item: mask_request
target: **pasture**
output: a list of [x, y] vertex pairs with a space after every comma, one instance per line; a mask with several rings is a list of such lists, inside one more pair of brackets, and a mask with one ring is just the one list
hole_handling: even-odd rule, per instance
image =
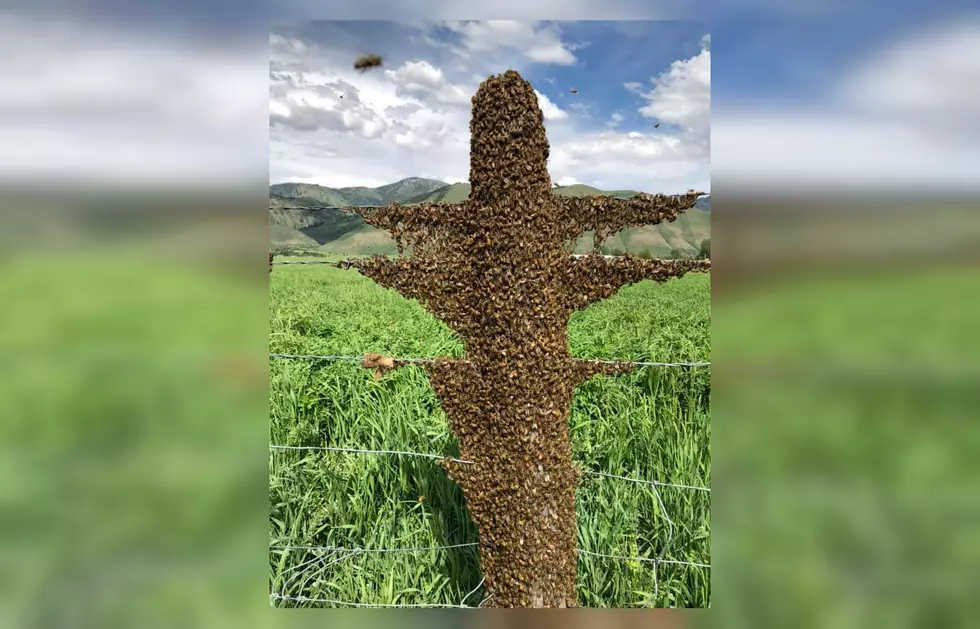
[[[475, 531], [461, 493], [433, 459], [406, 455], [270, 449], [270, 588], [276, 606], [477, 606], [482, 599]], [[579, 605], [587, 607], [707, 607], [710, 599], [710, 568], [690, 564], [710, 565], [710, 492], [695, 489], [637, 483], [586, 473], [577, 495], [579, 549]], [[640, 367], [627, 376], [595, 378], [577, 390], [570, 419], [575, 462], [582, 470], [703, 488], [710, 487], [710, 367]], [[270, 444], [290, 446], [396, 451], [452, 456], [457, 452], [443, 413], [420, 366], [407, 366], [376, 380], [355, 361], [271, 360], [270, 365]], [[372, 352], [401, 357], [461, 356], [464, 347], [446, 326], [409, 301], [353, 272], [322, 266], [276, 266], [271, 274], [270, 353], [357, 356]], [[661, 285], [645, 282], [625, 288], [612, 298], [572, 315], [569, 344], [574, 357], [666, 362], [710, 362], [710, 276], [695, 274]], [[662, 560], [654, 573], [654, 559], [662, 552]]]

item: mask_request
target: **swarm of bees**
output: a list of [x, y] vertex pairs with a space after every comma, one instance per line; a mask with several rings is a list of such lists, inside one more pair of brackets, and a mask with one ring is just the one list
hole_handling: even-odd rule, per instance
[[383, 58], [381, 56], [374, 54], [366, 54], [357, 58], [354, 63], [354, 68], [358, 70], [362, 73], [370, 69], [382, 66], [383, 62]]
[[362, 363], [362, 367], [374, 370], [374, 379], [379, 380], [386, 372], [396, 368], [396, 360], [392, 357], [384, 357], [379, 354], [371, 353], [364, 356]]
[[[442, 459], [440, 464], [461, 488], [480, 535], [481, 566], [492, 607], [574, 607], [576, 603], [576, 542], [575, 493], [580, 473], [572, 463], [568, 416], [574, 389], [595, 375], [625, 373], [635, 368], [631, 362], [607, 363], [571, 359], [568, 347], [569, 314], [612, 295], [618, 288], [645, 278], [663, 282], [691, 271], [709, 271], [709, 261], [587, 257], [573, 259], [563, 247], [589, 230], [596, 233], [596, 250], [603, 239], [623, 228], [675, 220], [697, 200], [686, 195], [642, 195], [626, 200], [607, 197], [564, 198], [553, 194], [547, 167], [549, 145], [534, 88], [515, 71], [487, 78], [472, 100], [470, 198], [462, 203], [397, 204], [372, 208], [353, 208], [368, 224], [396, 235], [400, 255], [393, 259], [379, 256], [343, 262], [379, 284], [416, 300], [458, 334], [467, 348], [465, 358], [441, 357], [423, 366], [459, 443], [460, 460]], [[408, 362], [369, 353], [362, 363], [378, 377]], [[411, 257], [402, 255], [405, 242], [413, 247]], [[528, 240], [528, 232], [550, 236]]]

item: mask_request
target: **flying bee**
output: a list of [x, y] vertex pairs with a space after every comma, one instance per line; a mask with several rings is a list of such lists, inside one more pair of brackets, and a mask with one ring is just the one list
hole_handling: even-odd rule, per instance
[[381, 56], [373, 54], [366, 54], [357, 58], [354, 63], [354, 68], [358, 70], [362, 73], [372, 68], [379, 67], [383, 64], [383, 59]]

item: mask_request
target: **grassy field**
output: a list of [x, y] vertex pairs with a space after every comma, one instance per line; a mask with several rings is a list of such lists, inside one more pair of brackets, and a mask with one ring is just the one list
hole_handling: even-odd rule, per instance
[[[0, 278], [0, 325], [2, 454], [0, 562], [7, 578], [0, 590], [0, 626], [188, 627], [229, 628], [296, 626], [297, 615], [269, 613], [268, 366], [274, 374], [273, 392], [283, 398], [283, 370], [311, 376], [293, 387], [313, 407], [298, 412], [323, 424], [287, 424], [275, 407], [272, 439], [323, 440], [360, 447], [407, 442], [399, 433], [361, 440], [376, 412], [347, 427], [351, 434], [325, 433], [332, 419], [350, 418], [323, 401], [332, 372], [345, 397], [384, 401], [399, 393], [426, 412], [432, 396], [414, 397], [407, 382], [411, 369], [375, 384], [352, 364], [311, 366], [267, 360], [269, 301], [265, 272], [228, 275], [174, 250], [163, 260], [140, 241], [120, 250], [101, 243], [90, 251], [36, 251], [7, 256]], [[914, 257], [885, 275], [857, 266], [846, 274], [816, 274], [714, 298], [711, 310], [711, 477], [711, 543], [693, 538], [708, 497], [666, 488], [661, 493], [678, 532], [666, 556], [711, 563], [711, 621], [730, 629], [973, 626], [980, 555], [980, 506], [975, 498], [980, 457], [978, 365], [980, 305], [977, 268], [924, 266]], [[352, 274], [311, 266], [277, 266], [272, 273], [274, 348], [354, 352], [376, 349], [418, 356], [459, 351], [440, 327], [422, 343], [401, 328], [429, 320]], [[323, 489], [383, 485], [395, 472], [358, 474], [356, 466], [390, 466], [417, 485], [409, 466], [416, 464], [437, 483], [445, 482], [425, 461], [323, 454], [294, 469], [303, 486], [273, 490], [273, 497], [311, 498], [302, 520], [277, 515], [296, 539], [361, 545], [435, 543], [441, 530], [469, 542], [443, 513], [405, 490], [402, 509], [369, 506], [375, 520], [345, 529]], [[682, 339], [707, 357], [707, 291], [678, 291], [693, 278], [661, 287], [639, 285], [575, 318], [572, 343], [579, 356], [686, 356]], [[308, 595], [343, 594], [343, 578], [372, 585], [349, 600], [382, 601], [388, 579], [429, 583], [431, 598], [408, 592], [400, 601], [457, 602], [479, 582], [474, 569], [461, 576], [450, 563], [476, 560], [465, 547], [462, 554], [420, 553], [382, 559], [361, 555], [344, 563]], [[577, 459], [601, 469], [597, 455], [611, 456], [610, 434], [587, 433], [581, 424], [624, 399], [660, 399], [630, 388], [599, 397], [601, 380], [581, 390], [575, 413]], [[613, 479], [590, 479], [582, 491], [583, 529], [592, 526], [585, 518], [650, 515], [655, 528], [611, 542], [612, 553], [647, 552], [641, 541], [666, 534], [655, 503], [600, 509], [588, 503], [589, 491], [631, 491]], [[601, 465], [648, 478], [708, 482], [703, 471], [684, 473], [687, 464], [709, 465], [707, 456], [634, 448], [630, 461]], [[582, 559], [583, 601], [642, 600], [624, 580], [633, 573], [628, 561]], [[708, 571], [665, 565], [659, 571], [667, 594], [707, 593]], [[412, 626], [406, 615], [333, 613], [336, 627]], [[407, 441], [408, 448], [438, 452], [448, 442], [440, 415], [435, 442]], [[459, 625], [448, 614], [416, 620], [430, 629]], [[660, 321], [686, 334], [640, 334], [641, 328]], [[319, 487], [315, 476], [342, 465], [351, 470]], [[230, 360], [248, 365], [251, 375], [214, 369]], [[407, 528], [389, 542], [376, 522]], [[696, 326], [672, 303], [695, 303]], [[653, 292], [652, 311], [626, 309]], [[288, 452], [273, 458], [273, 467], [301, 460]], [[583, 316], [609, 326], [613, 333], [588, 326]], [[286, 529], [272, 521], [273, 539]], [[383, 561], [404, 563], [387, 573]], [[591, 430], [611, 426], [608, 415]]]
[[[270, 545], [380, 550], [469, 544], [478, 540], [460, 492], [433, 460], [408, 456], [272, 449], [270, 453]], [[627, 376], [594, 379], [578, 389], [570, 418], [576, 463], [585, 470], [700, 487], [710, 486], [710, 371], [706, 368], [644, 367]], [[456, 454], [455, 445], [438, 402], [419, 367], [406, 367], [377, 381], [355, 362], [274, 360], [270, 364], [270, 439], [273, 444]], [[464, 350], [454, 335], [419, 306], [353, 272], [319, 266], [278, 266], [271, 275], [271, 352], [355, 356], [370, 352], [406, 357], [459, 356]], [[482, 599], [477, 548], [468, 546], [439, 550], [355, 553], [320, 549], [271, 549], [270, 589], [287, 597], [387, 605], [478, 605]], [[573, 356], [661, 361], [710, 361], [710, 278], [698, 274], [662, 285], [646, 282], [626, 288], [615, 297], [571, 317], [570, 342]], [[652, 486], [586, 475], [578, 492], [579, 546], [584, 550], [611, 555], [655, 558], [669, 538], [669, 516], [674, 534], [663, 556], [669, 560], [709, 564], [710, 492], [670, 487], [659, 487], [665, 514]], [[591, 607], [677, 606], [707, 608], [710, 597], [710, 568], [661, 563], [656, 588], [652, 562], [579, 555], [579, 605]], [[337, 603], [277, 600], [277, 606], [330, 607]]]

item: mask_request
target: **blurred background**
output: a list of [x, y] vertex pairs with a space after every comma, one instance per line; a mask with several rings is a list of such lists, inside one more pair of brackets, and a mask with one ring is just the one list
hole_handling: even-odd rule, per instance
[[[581, 626], [864, 627], [965, 626], [980, 588], [980, 506], [976, 500], [980, 361], [979, 171], [980, 15], [963, 2], [747, 2], [645, 3], [613, 0], [599, 7], [586, 2], [493, 3], [492, 8], [511, 19], [700, 19], [708, 21], [712, 48], [713, 278], [714, 610], [700, 614], [613, 612], [575, 614]], [[269, 610], [267, 574], [268, 312], [268, 20], [274, 11], [264, 3], [59, 3], [11, 3], [0, 18], [0, 330], [1, 400], [0, 624], [13, 627], [240, 627], [304, 622], [292, 613]], [[276, 17], [431, 19], [455, 17], [445, 3], [400, 4], [375, 0], [327, 14], [308, 1], [279, 4]], [[413, 615], [328, 611], [336, 624], [519, 625], [527, 616]], [[468, 6], [469, 18], [491, 11], [490, 3]]]

